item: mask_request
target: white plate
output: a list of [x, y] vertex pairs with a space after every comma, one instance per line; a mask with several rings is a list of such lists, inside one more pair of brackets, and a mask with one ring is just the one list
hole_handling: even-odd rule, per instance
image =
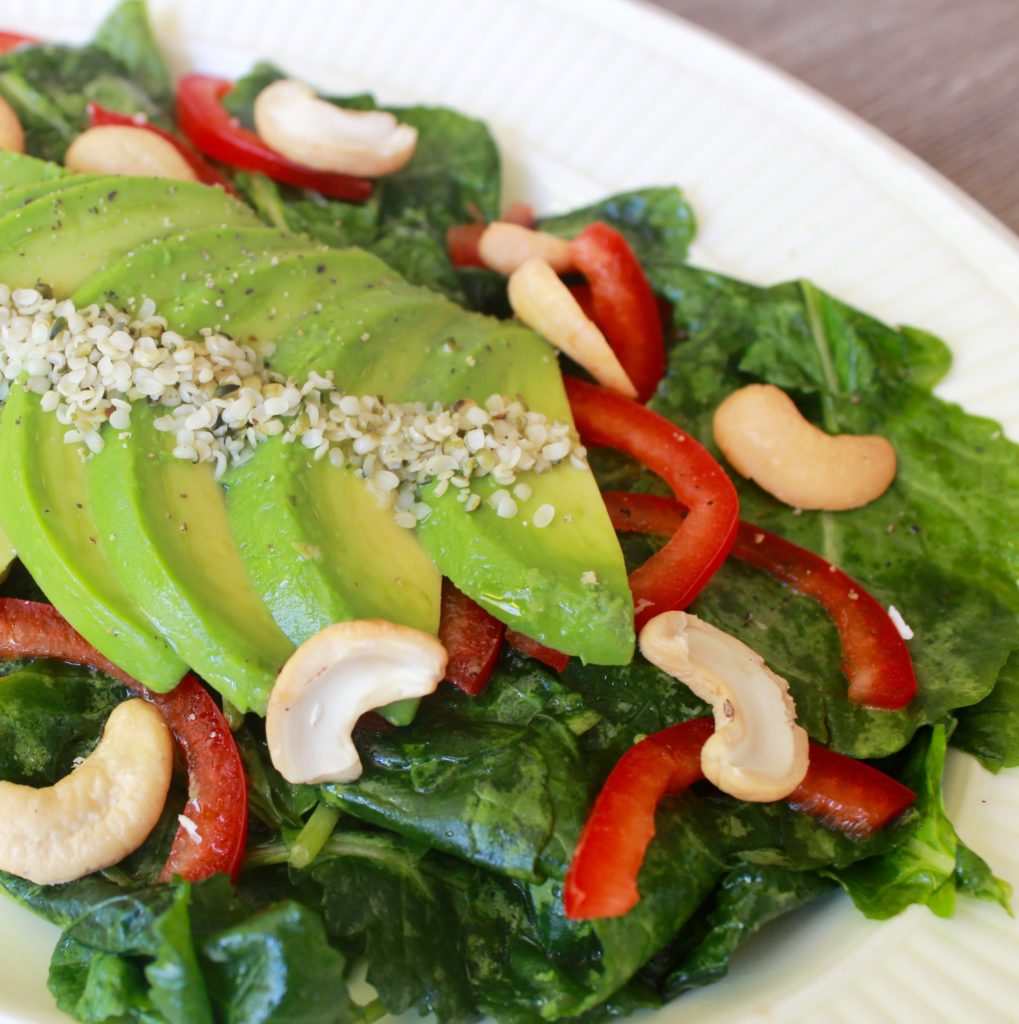
[[[769, 282], [802, 274], [886, 320], [916, 324], [942, 335], [956, 352], [956, 365], [940, 394], [1003, 421], [1012, 437], [1019, 437], [1019, 242], [966, 196], [882, 136], [809, 90], [693, 27], [643, 6], [612, 0], [305, 0], [300, 5], [269, 0], [152, 0], [157, 27], [175, 65], [239, 74], [257, 57], [268, 57], [330, 89], [373, 88], [385, 99], [442, 102], [487, 119], [496, 131], [507, 165], [508, 198], [527, 198], [543, 211], [563, 209], [627, 186], [675, 183], [685, 186], [702, 223], [695, 259], [756, 281]], [[1019, 1020], [1019, 925], [994, 908], [963, 901], [955, 920], [944, 922], [920, 908], [882, 925], [866, 922], [837, 896], [769, 931], [746, 952], [723, 984], [681, 998], [660, 1013], [658, 1024], [676, 1021], [879, 1024], [918, 1021], [987, 1024]], [[960, 833], [1004, 877], [1019, 888], [1019, 773], [991, 777], [961, 754], [951, 760], [946, 797]], [[56, 932], [10, 904], [0, 902], [0, 1023], [62, 1022], [45, 989], [46, 966]], [[0, 26], [71, 39], [83, 39], [108, 6], [107, 0], [0, 0]]]

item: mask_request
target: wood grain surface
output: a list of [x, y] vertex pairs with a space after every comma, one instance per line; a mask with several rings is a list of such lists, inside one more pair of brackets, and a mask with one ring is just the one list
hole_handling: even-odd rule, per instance
[[917, 154], [979, 202], [1014, 231], [1019, 232], [1019, 0], [651, 0], [654, 4], [699, 24], [775, 64], [850, 109]]

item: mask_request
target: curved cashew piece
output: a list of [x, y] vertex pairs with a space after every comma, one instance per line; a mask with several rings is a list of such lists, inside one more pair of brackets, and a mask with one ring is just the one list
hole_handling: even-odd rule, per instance
[[397, 171], [408, 163], [416, 148], [418, 133], [412, 126], [399, 123], [392, 114], [382, 111], [358, 111], [344, 109], [318, 97], [313, 89], [298, 81], [283, 79], [271, 84], [259, 93], [254, 104], [254, 117], [257, 133], [268, 146], [290, 160], [317, 170], [371, 177], [377, 177]]
[[0, 150], [22, 153], [25, 151], [25, 142], [23, 129], [17, 114], [8, 102], [0, 95]]
[[432, 694], [445, 674], [447, 652], [438, 640], [422, 631], [381, 620], [359, 620], [330, 625], [313, 636], [294, 653], [279, 674], [268, 702], [265, 730], [272, 762], [287, 780], [294, 783], [351, 782], [362, 774], [362, 765], [350, 735], [364, 712], [399, 700]]
[[119, 862], [146, 840], [162, 813], [170, 783], [173, 763], [173, 739], [158, 710], [142, 699], [131, 699], [117, 706], [111, 714], [99, 745], [73, 772], [46, 789], [0, 781], [0, 869], [39, 884], [56, 884], [70, 881]]
[[542, 335], [553, 345], [591, 373], [599, 383], [628, 397], [636, 398], [636, 390], [601, 331], [584, 313], [576, 300], [551, 266], [542, 258], [530, 258], [510, 275], [508, 285], [509, 300], [515, 315], [528, 326]]
[[701, 762], [705, 776], [721, 790], [742, 800], [758, 802], [779, 800], [789, 795], [803, 779], [808, 768], [809, 750], [807, 733], [795, 722], [795, 707], [784, 679], [769, 670], [759, 655], [737, 639], [684, 612], [666, 612], [650, 620], [640, 632], [640, 651], [649, 661], [687, 685], [700, 698], [713, 704], [715, 731], [703, 747]]
[[535, 230], [513, 223], [496, 221], [486, 227], [479, 240], [479, 253], [482, 260], [489, 268], [507, 276], [511, 274], [531, 258], [539, 258], [548, 263], [557, 274], [569, 273], [574, 267], [569, 242], [548, 233]]
[[65, 166], [75, 172], [164, 178], [180, 180], [197, 180], [193, 171], [184, 158], [170, 142], [145, 128], [122, 125], [106, 125], [89, 128], [75, 139], [65, 155]]
[[716, 443], [737, 472], [753, 480], [767, 492], [793, 507], [804, 509], [845, 510], [865, 505], [881, 496], [891, 484], [896, 474], [896, 453], [890, 442], [880, 436], [829, 435], [804, 419], [789, 396], [773, 385], [751, 384], [732, 393], [721, 403], [714, 414], [713, 430]]

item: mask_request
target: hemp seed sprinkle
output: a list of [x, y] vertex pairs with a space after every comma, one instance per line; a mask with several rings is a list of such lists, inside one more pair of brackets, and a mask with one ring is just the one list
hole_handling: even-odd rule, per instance
[[[130, 434], [133, 404], [145, 403], [165, 410], [153, 422], [157, 430], [174, 436], [173, 455], [181, 460], [212, 464], [216, 478], [245, 461], [270, 437], [279, 436], [284, 444], [300, 443], [312, 460], [327, 458], [334, 467], [350, 467], [365, 483], [381, 507], [393, 509], [396, 523], [411, 529], [432, 514], [421, 493], [428, 484], [439, 497], [451, 486], [461, 491], [464, 511], [475, 512], [483, 502], [470, 486], [473, 480], [490, 476], [498, 487], [484, 503], [502, 518], [514, 518], [520, 501], [530, 498], [531, 486], [517, 483], [520, 474], [545, 472], [564, 462], [586, 469], [586, 453], [571, 425], [530, 410], [521, 399], [494, 393], [481, 404], [463, 398], [450, 407], [436, 402], [385, 403], [375, 396], [342, 393], [331, 374], [310, 373], [303, 382], [274, 373], [264, 363], [275, 347], [269, 343], [257, 350], [204, 327], [193, 340], [171, 330], [150, 299], [142, 301], [135, 316], [109, 305], [93, 304], [79, 309], [69, 300], [54, 300], [46, 287], [13, 289], [0, 283], [0, 406], [16, 384], [40, 396], [40, 407], [67, 428], [63, 439], [92, 453], [102, 452], [111, 429], [121, 438]], [[543, 504], [532, 517], [537, 528], [550, 525], [556, 510]]]

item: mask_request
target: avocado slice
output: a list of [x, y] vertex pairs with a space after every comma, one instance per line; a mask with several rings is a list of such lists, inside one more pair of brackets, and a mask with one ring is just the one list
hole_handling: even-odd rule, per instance
[[0, 491], [0, 519], [37, 584], [74, 627], [114, 663], [155, 690], [166, 691], [177, 685], [187, 668], [130, 598], [106, 559], [87, 500], [83, 451], [80, 446], [64, 444], [63, 435], [67, 428], [41, 409], [39, 396], [16, 387], [10, 392], [0, 424], [0, 476], [6, 483]]
[[0, 193], [0, 216], [5, 215], [35, 200], [67, 189], [72, 181], [76, 185], [98, 180], [100, 175], [82, 175], [72, 179], [62, 178], [53, 178], [4, 188]]
[[87, 488], [105, 552], [130, 595], [186, 661], [240, 710], [262, 712], [277, 672], [293, 651], [293, 645], [283, 636], [250, 583], [229, 530], [222, 491], [209, 464], [194, 464], [175, 458], [165, 436], [153, 424], [160, 412], [149, 405], [134, 405], [130, 438], [110, 432], [104, 452], [90, 460], [86, 469]]
[[[222, 492], [208, 465], [196, 466], [172, 457], [173, 439], [153, 427], [159, 411], [138, 405], [133, 411], [130, 436], [109, 434], [106, 450], [91, 459], [86, 471], [88, 491], [106, 553], [131, 596], [193, 667], [242, 710], [262, 710], [276, 673], [293, 649], [252, 589], [229, 532]], [[303, 246], [313, 253], [315, 246], [269, 228], [198, 228], [137, 249], [91, 279], [73, 296], [78, 305], [105, 300], [132, 311], [146, 298], [152, 298], [174, 328], [185, 333], [230, 314], [220, 302], [213, 270], [229, 281], [247, 280], [250, 265], [269, 264]], [[195, 323], [187, 323], [172, 311], [188, 300], [198, 312]]]
[[[633, 658], [632, 599], [619, 546], [592, 474], [563, 464], [547, 474], [526, 477], [533, 494], [514, 520], [501, 519], [487, 505], [468, 515], [450, 490], [442, 499], [428, 498], [434, 513], [415, 531], [439, 570], [503, 621], [557, 649], [597, 663], [626, 664]], [[381, 295], [368, 290], [337, 300], [332, 318], [321, 324], [301, 324], [298, 337], [278, 336], [272, 365], [278, 372], [301, 379], [311, 370], [331, 370], [348, 392], [379, 394], [387, 401], [442, 401], [449, 404], [467, 396], [480, 402], [493, 393], [522, 394], [532, 408], [554, 419], [572, 419], [555, 355], [546, 342], [524, 327], [468, 313], [434, 293], [390, 280]], [[244, 485], [240, 495], [231, 487], [228, 500], [240, 513], [232, 518], [236, 535], [244, 538], [249, 551], [273, 541], [265, 517], [251, 514], [258, 508], [254, 490], [268, 487], [268, 473], [257, 474], [260, 454], [236, 473]], [[544, 530], [530, 526], [530, 515], [546, 502], [557, 510], [555, 521]], [[312, 463], [308, 487], [339, 476], [332, 466]], [[492, 480], [477, 481], [476, 488], [483, 496], [499, 488]], [[276, 479], [295, 491], [301, 486], [277, 472]]]
[[190, 182], [169, 182], [165, 179], [102, 177], [46, 195], [0, 218], [0, 279], [13, 287], [30, 286], [45, 280], [57, 295], [69, 295], [83, 281], [109, 261], [109, 253], [128, 250], [147, 241], [191, 228], [213, 224], [256, 225], [255, 214], [221, 190]]
[[[466, 515], [451, 489], [439, 498], [428, 488], [422, 498], [433, 510], [417, 529], [422, 542], [446, 577], [509, 626], [555, 649], [596, 664], [627, 664], [632, 659], [634, 645], [632, 597], [620, 548], [592, 472], [563, 463], [544, 474], [527, 474], [523, 479], [531, 489], [531, 497], [519, 503], [516, 518], [501, 519], [484, 500], [476, 511]], [[573, 422], [553, 349], [535, 333], [513, 322], [486, 321], [482, 329], [473, 316], [471, 324], [456, 327], [453, 336], [458, 346], [452, 353], [434, 352], [432, 361], [401, 391], [401, 399], [453, 401], [468, 397], [482, 403], [492, 393], [521, 395], [531, 409], [544, 413], [550, 420]], [[550, 526], [540, 529], [532, 525], [533, 512], [548, 503], [557, 513]], [[474, 489], [484, 498], [499, 488], [490, 476], [474, 482]]]
[[[104, 556], [106, 550], [90, 539], [99, 537], [88, 502], [77, 448], [63, 444], [62, 432], [53, 417], [38, 414], [37, 400], [14, 389], [0, 416], [5, 485], [0, 494], [0, 518], [30, 572], [60, 611], [97, 649], [154, 689], [170, 689], [185, 669], [122, 588]], [[215, 189], [184, 183], [169, 184], [151, 179], [98, 179], [91, 182], [70, 178], [67, 187], [0, 218], [0, 280], [13, 284], [34, 284], [39, 279], [35, 271], [45, 269], [46, 279], [64, 290], [105, 264], [110, 247], [156, 237], [188, 219], [251, 222], [250, 212]], [[137, 194], [135, 201], [115, 206], [108, 198], [111, 183], [124, 195]], [[78, 239], [83, 222], [103, 241]], [[127, 219], [129, 210], [145, 209], [135, 225]], [[176, 209], [183, 201], [190, 206], [185, 214]], [[110, 232], [104, 230], [110, 214]]]
[[[260, 445], [249, 462], [231, 471], [225, 480], [229, 521], [242, 558], [261, 597], [288, 638], [297, 645], [331, 623], [354, 618], [383, 617], [435, 633], [438, 627], [441, 577], [413, 534], [397, 526], [389, 513], [381, 513], [362, 481], [325, 463], [314, 464], [309, 453], [276, 437]], [[420, 291], [391, 278], [386, 266], [364, 252], [267, 253], [241, 266], [209, 272], [208, 261], [197, 260], [195, 234], [165, 244], [162, 257], [173, 265], [173, 273], [146, 275], [140, 252], [103, 275], [102, 293], [130, 305], [127, 295], [150, 297], [176, 330], [190, 333], [209, 323], [213, 295], [215, 320], [237, 337], [274, 340], [274, 360], [285, 358], [292, 373], [295, 352], [307, 371], [332, 369], [345, 378], [349, 361], [337, 356], [347, 346], [372, 355], [369, 361], [385, 368], [392, 362], [377, 345], [367, 349], [362, 336], [420, 311]], [[433, 320], [437, 331], [451, 318], [452, 308], [441, 308], [418, 320], [419, 330]], [[417, 707], [415, 701], [387, 711], [392, 721], [407, 722]], [[332, 318], [335, 308], [343, 308], [347, 319], [338, 329]], [[93, 280], [82, 302], [100, 297]], [[181, 275], [190, 279], [183, 289], [173, 286]]]
[[73, 173], [59, 164], [39, 159], [11, 151], [0, 151], [0, 188], [4, 188], [48, 180], [73, 177]]
[[16, 559], [16, 553], [10, 541], [4, 532], [0, 529], [0, 584], [5, 580], [13, 563]]

